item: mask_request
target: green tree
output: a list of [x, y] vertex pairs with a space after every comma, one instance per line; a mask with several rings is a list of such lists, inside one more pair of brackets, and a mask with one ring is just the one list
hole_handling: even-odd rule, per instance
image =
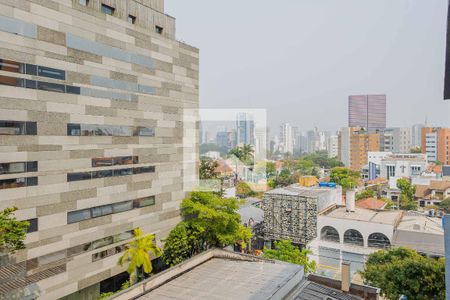
[[360, 179], [360, 172], [354, 171], [344, 167], [336, 167], [331, 170], [330, 179], [333, 183], [334, 182], [339, 185], [342, 186], [343, 190], [344, 191], [357, 187]]
[[329, 158], [328, 155], [327, 151], [318, 151], [318, 152], [306, 154], [301, 157], [302, 160], [308, 160], [323, 168], [327, 169], [331, 169], [337, 167], [344, 167], [343, 163], [335, 158]]
[[195, 249], [199, 247], [195, 243], [196, 236], [196, 232], [190, 229], [185, 222], [180, 222], [170, 233], [166, 240], [164, 244], [163, 259], [165, 263], [171, 267], [178, 264], [194, 255], [195, 253]]
[[240, 181], [236, 186], [236, 195], [242, 198], [253, 196], [255, 193], [247, 183], [243, 181]]
[[213, 247], [223, 248], [224, 246], [234, 244], [238, 238], [237, 236], [240, 223], [240, 215], [236, 212], [239, 207], [238, 201], [234, 198], [221, 198], [211, 193], [205, 192], [192, 192], [189, 198], [184, 199], [181, 206], [182, 210], [182, 214], [189, 226], [196, 229], [199, 233], [200, 246], [200, 250], [203, 251]]
[[362, 191], [356, 195], [356, 200], [366, 199], [367, 198], [371, 198], [375, 196], [375, 191], [370, 189], [365, 189], [367, 190]]
[[119, 263], [122, 267], [126, 263], [128, 263], [127, 271], [130, 275], [130, 282], [137, 282], [142, 280], [146, 275], [152, 273], [152, 265], [151, 258], [149, 253], [153, 254], [154, 257], [159, 257], [162, 253], [160, 249], [158, 248], [154, 242], [155, 235], [151, 234], [145, 235], [141, 229], [138, 228], [134, 230], [134, 240], [127, 244], [126, 249], [123, 254], [119, 259]]
[[26, 232], [29, 226], [30, 225], [28, 221], [18, 221], [15, 217], [13, 213], [18, 209], [14, 207], [12, 208], [7, 208], [0, 212], [0, 253], [13, 253], [18, 250], [24, 249], [25, 247], [24, 241], [26, 237]]
[[276, 174], [276, 166], [274, 162], [264, 161], [259, 161], [255, 166], [255, 173], [259, 175], [264, 175], [267, 180], [275, 176]]
[[416, 186], [411, 184], [409, 180], [404, 178], [402, 178], [397, 180], [397, 188], [401, 191], [400, 198], [400, 208], [406, 210], [417, 210], [417, 204], [414, 200], [415, 195], [416, 191]]
[[442, 201], [438, 204], [439, 209], [440, 209], [447, 213], [450, 213], [450, 197]]
[[219, 179], [220, 177], [220, 173], [216, 171], [216, 170], [218, 166], [218, 162], [215, 160], [208, 158], [202, 158], [200, 162], [199, 175], [201, 180], [215, 179]]
[[415, 251], [411, 249], [400, 247], [387, 250], [381, 250], [374, 253], [370, 254], [364, 268], [361, 274], [366, 284], [379, 287], [382, 293], [387, 299], [396, 300], [403, 294], [412, 300], [441, 299], [445, 299], [445, 265], [443, 259], [436, 260], [432, 258], [424, 257], [420, 255]]
[[300, 250], [298, 247], [294, 246], [290, 240], [281, 240], [275, 243], [275, 249], [265, 249], [263, 255], [266, 259], [273, 259], [287, 262], [304, 266], [304, 273], [313, 273], [316, 269], [316, 261], [310, 261], [308, 255], [311, 254], [311, 251], [306, 249]]
[[297, 171], [300, 176], [314, 176], [319, 177], [319, 165], [312, 161], [310, 160], [302, 159], [297, 162], [295, 166], [295, 170]]

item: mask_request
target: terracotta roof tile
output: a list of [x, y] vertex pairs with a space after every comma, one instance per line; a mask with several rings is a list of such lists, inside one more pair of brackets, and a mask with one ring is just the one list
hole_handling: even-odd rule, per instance
[[386, 206], [386, 202], [382, 200], [374, 198], [365, 198], [367, 199], [363, 199], [356, 201], [356, 206], [360, 208], [376, 210], [380, 210], [384, 208]]

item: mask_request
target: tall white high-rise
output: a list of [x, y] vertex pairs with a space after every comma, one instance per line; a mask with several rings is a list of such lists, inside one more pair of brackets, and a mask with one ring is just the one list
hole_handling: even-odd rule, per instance
[[292, 126], [288, 123], [285, 123], [280, 126], [280, 132], [281, 152], [284, 153], [288, 153], [293, 154], [294, 147], [293, 138]]
[[328, 156], [331, 158], [337, 157], [338, 155], [339, 150], [338, 146], [339, 146], [338, 140], [338, 136], [336, 135], [332, 135], [328, 138], [327, 143], [327, 148]]
[[411, 133], [411, 146], [414, 147], [421, 147], [421, 131], [424, 126], [423, 124], [416, 124], [412, 126]]

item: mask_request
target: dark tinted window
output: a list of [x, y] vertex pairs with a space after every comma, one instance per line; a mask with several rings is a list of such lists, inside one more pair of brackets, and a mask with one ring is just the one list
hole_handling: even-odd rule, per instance
[[25, 80], [25, 87], [31, 89], [36, 89], [37, 87], [37, 81], [33, 80]]
[[80, 95], [81, 90], [80, 87], [71, 86], [67, 85], [66, 88], [66, 93], [74, 94], [79, 95]]
[[136, 20], [136, 17], [132, 15], [128, 15], [128, 22], [132, 24], [135, 24]]
[[85, 209], [84, 210], [74, 211], [72, 212], [68, 212], [67, 219], [68, 224], [74, 223], [89, 219], [91, 218], [91, 210], [89, 209]]
[[123, 176], [132, 175], [133, 173], [133, 169], [129, 168], [127, 169], [122, 169], [114, 170], [114, 176]]
[[17, 188], [29, 186], [36, 186], [38, 183], [38, 178], [36, 177], [31, 177], [27, 178], [20, 178], [8, 179], [0, 180], [0, 189], [4, 189]]
[[71, 173], [67, 174], [67, 180], [68, 182], [75, 181], [89, 180], [92, 179], [92, 175], [91, 172], [83, 172], [79, 173]]
[[148, 197], [140, 199], [134, 201], [134, 207], [136, 208], [140, 208], [155, 205], [155, 197], [153, 196], [149, 196], [151, 197]]
[[156, 33], [161, 34], [163, 34], [163, 29], [164, 31], [163, 27], [159, 26], [155, 26], [155, 29]]
[[20, 87], [23, 87], [25, 83], [24, 80], [24, 79], [7, 76], [4, 76], [0, 75], [0, 84], [4, 85]]
[[36, 122], [31, 122], [9, 121], [1, 121], [0, 119], [0, 135], [36, 135], [37, 133], [37, 129]]
[[113, 204], [113, 213], [118, 213], [128, 211], [133, 209], [133, 201], [125, 201], [127, 202], [122, 202]]
[[65, 85], [53, 83], [38, 81], [37, 86], [38, 89], [47, 91], [64, 93], [65, 91]]
[[38, 219], [36, 218], [27, 220], [29, 222], [29, 226], [27, 230], [27, 233], [30, 233], [38, 231]]
[[92, 167], [101, 167], [117, 165], [122, 165], [137, 164], [139, 160], [138, 161], [138, 156], [128, 156], [126, 157], [113, 157], [97, 158], [93, 158], [92, 161]]
[[101, 11], [106, 14], [111, 15], [113, 15], [115, 10], [116, 9], [112, 7], [105, 4], [102, 4], [101, 7]]
[[24, 73], [31, 75], [37, 75], [37, 66], [32, 64], [26, 64], [26, 72]]
[[95, 207], [91, 209], [91, 213], [93, 219], [94, 218], [108, 215], [113, 213], [112, 205], [104, 205], [106, 206]]
[[147, 167], [142, 167], [134, 168], [134, 172], [132, 173], [137, 174], [150, 173], [154, 173], [155, 171], [155, 167], [153, 166], [149, 166]]
[[143, 127], [137, 127], [134, 133], [135, 136], [147, 136], [151, 137], [155, 136], [155, 132], [153, 128]]
[[35, 162], [24, 162], [4, 163], [0, 163], [0, 174], [12, 174], [17, 173], [32, 172], [36, 172], [37, 170], [37, 161], [33, 161]]
[[154, 136], [154, 128], [140, 127], [121, 126], [107, 125], [82, 124], [67, 124], [68, 128], [67, 133], [70, 136]]
[[38, 66], [37, 72], [38, 74], [38, 76], [41, 76], [56, 79], [65, 80], [65, 71], [48, 67]]

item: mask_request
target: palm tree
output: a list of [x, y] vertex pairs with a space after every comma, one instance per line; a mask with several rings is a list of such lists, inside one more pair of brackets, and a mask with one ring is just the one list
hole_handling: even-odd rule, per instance
[[144, 275], [152, 273], [152, 265], [150, 256], [150, 252], [153, 256], [158, 257], [162, 255], [162, 251], [156, 245], [154, 242], [155, 235], [153, 234], [144, 235], [143, 231], [139, 227], [134, 230], [134, 240], [128, 243], [126, 249], [123, 254], [119, 259], [119, 263], [122, 267], [124, 263], [129, 263], [127, 271], [130, 275], [130, 283], [137, 282], [143, 279]]
[[241, 153], [242, 157], [240, 159], [247, 165], [253, 164], [252, 163], [252, 162], [254, 155], [254, 150], [252, 145], [250, 144], [244, 144], [241, 148]]

